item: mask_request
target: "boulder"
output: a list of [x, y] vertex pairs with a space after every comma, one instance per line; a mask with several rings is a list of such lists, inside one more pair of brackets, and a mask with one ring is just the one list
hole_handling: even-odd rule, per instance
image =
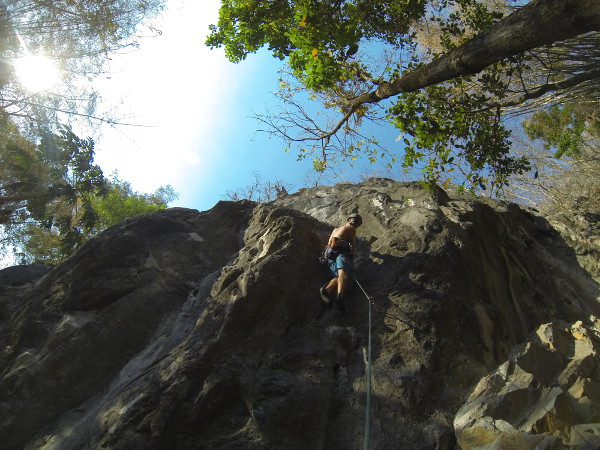
[[600, 436], [598, 432], [600, 417], [600, 366], [598, 358], [600, 347], [600, 321], [592, 316], [585, 322], [544, 324], [523, 344], [515, 348], [507, 361], [490, 374], [480, 380], [455, 416], [454, 423], [460, 449], [501, 448], [520, 448], [524, 449], [557, 448], [600, 449]]

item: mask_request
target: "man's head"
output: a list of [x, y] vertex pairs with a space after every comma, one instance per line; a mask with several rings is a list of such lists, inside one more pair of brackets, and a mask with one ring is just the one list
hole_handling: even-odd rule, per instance
[[362, 223], [362, 217], [357, 213], [353, 213], [348, 216], [347, 221], [356, 228], [358, 228]]

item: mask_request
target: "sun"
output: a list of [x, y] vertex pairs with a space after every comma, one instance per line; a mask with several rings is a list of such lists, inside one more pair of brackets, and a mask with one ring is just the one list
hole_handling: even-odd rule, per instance
[[17, 59], [14, 63], [16, 74], [20, 84], [26, 89], [31, 92], [38, 92], [50, 89], [60, 80], [60, 71], [54, 62], [50, 59], [44, 56], [38, 55], [30, 55]]

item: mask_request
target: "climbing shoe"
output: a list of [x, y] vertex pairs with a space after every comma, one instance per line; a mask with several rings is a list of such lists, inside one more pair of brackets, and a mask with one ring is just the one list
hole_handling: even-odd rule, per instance
[[335, 303], [338, 310], [342, 313], [344, 313], [346, 310], [345, 305], [345, 301], [343, 295], [340, 293], [338, 293], [337, 298]]
[[321, 297], [327, 308], [331, 308], [333, 306], [333, 302], [331, 298], [330, 298], [325, 285], [320, 288], [320, 293]]

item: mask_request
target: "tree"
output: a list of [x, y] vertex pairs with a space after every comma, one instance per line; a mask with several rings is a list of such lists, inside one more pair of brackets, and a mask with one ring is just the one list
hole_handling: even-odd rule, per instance
[[48, 172], [40, 160], [40, 156], [35, 144], [21, 136], [17, 126], [4, 114], [0, 110], [0, 224], [14, 223], [22, 220], [26, 213], [26, 200], [45, 194], [47, 189], [41, 189], [39, 185], [47, 185], [49, 181]]
[[238, 201], [244, 199], [261, 203], [269, 202], [288, 194], [288, 189], [292, 188], [282, 181], [277, 179], [274, 181], [263, 181], [259, 173], [255, 171], [252, 173], [254, 177], [254, 182], [244, 187], [238, 188], [233, 191], [227, 191], [224, 196], [231, 201]]
[[[452, 181], [446, 174], [455, 169], [463, 173], [462, 183], [469, 187], [504, 186], [512, 173], [528, 171], [528, 160], [511, 153], [507, 121], [516, 109], [539, 108], [539, 99], [545, 97], [548, 103], [560, 98], [548, 99], [549, 92], [558, 95], [578, 89], [592, 89], [600, 73], [594, 58], [584, 59], [584, 68], [565, 70], [572, 55], [583, 47], [596, 56], [600, 50], [587, 46], [581, 36], [600, 29], [600, 4], [594, 0], [534, 0], [506, 15], [507, 8], [489, 7], [490, 2], [467, 0], [433, 2], [356, 0], [331, 2], [285, 1], [274, 2], [223, 0], [218, 25], [212, 26], [207, 44], [213, 47], [223, 46], [231, 61], [239, 61], [266, 44], [276, 57], [286, 59], [294, 78], [327, 108], [341, 115], [332, 121], [309, 114], [297, 99], [298, 87], [284, 82], [281, 96], [290, 109], [280, 114], [259, 117], [273, 132], [298, 145], [301, 153], [314, 156], [315, 168], [322, 171], [337, 157], [353, 156], [368, 144], [371, 158], [378, 156], [376, 140], [361, 136], [360, 126], [364, 118], [382, 117], [372, 110], [379, 103], [394, 97], [395, 103], [386, 110], [387, 117], [403, 134], [406, 151], [401, 163], [407, 170], [424, 160], [425, 179], [430, 183], [441, 180]], [[438, 47], [444, 50], [442, 55], [424, 47], [417, 33], [424, 23], [434, 23], [440, 31]], [[380, 61], [368, 55], [379, 50], [393, 52], [394, 64]], [[283, 18], [279, 27], [275, 18]]]
[[62, 247], [66, 249], [73, 249], [81, 245], [84, 231], [94, 229], [99, 219], [91, 202], [95, 196], [104, 196], [106, 192], [106, 184], [101, 168], [94, 163], [94, 142], [91, 138], [83, 139], [77, 137], [69, 127], [63, 126], [58, 133], [46, 135], [37, 146], [19, 135], [17, 128], [8, 120], [4, 125], [6, 130], [10, 131], [9, 138], [0, 147], [0, 160], [3, 162], [0, 181], [0, 223], [4, 229], [3, 248], [14, 244], [16, 240], [22, 240], [23, 230], [30, 230], [33, 223], [59, 234]]
[[[93, 115], [98, 94], [89, 81], [103, 72], [112, 54], [137, 47], [139, 36], [135, 35], [140, 24], [154, 17], [162, 10], [166, 0], [6, 0], [0, 6], [0, 54], [2, 63], [0, 67], [0, 107], [15, 118], [23, 118], [45, 126], [53, 124], [60, 115], [72, 115], [99, 120], [109, 120]], [[52, 92], [38, 93], [27, 92], [16, 77], [13, 62], [28, 55], [43, 55], [53, 60], [61, 69], [63, 80]]]
[[[2, 211], [0, 225], [18, 224], [31, 219], [51, 224], [61, 220], [65, 209], [89, 210], [89, 198], [94, 195], [102, 195], [105, 191], [105, 181], [100, 167], [94, 164], [94, 143], [91, 138], [83, 139], [77, 137], [69, 127], [63, 126], [58, 133], [45, 136], [37, 146], [20, 135], [16, 126], [7, 120], [3, 125], [7, 133], [0, 143], [0, 160], [2, 164], [0, 183], [0, 211]], [[93, 226], [93, 217], [83, 214], [80, 218], [87, 224]]]
[[530, 203], [548, 213], [575, 211], [600, 215], [600, 133], [600, 118], [596, 106], [591, 102], [580, 102], [562, 106], [554, 106], [545, 111], [539, 111], [532, 115], [524, 124], [524, 129], [530, 141], [523, 143], [535, 169], [535, 175], [527, 177], [515, 176], [507, 193], [510, 198]]
[[76, 249], [105, 229], [126, 219], [145, 214], [149, 214], [166, 208], [170, 202], [174, 201], [178, 196], [170, 185], [158, 188], [153, 194], [147, 194], [134, 191], [129, 183], [119, 178], [116, 172], [107, 183], [105, 195], [97, 194], [89, 198], [89, 203], [96, 219], [92, 227], [73, 226], [80, 221], [81, 211], [70, 218], [73, 227], [65, 232], [75, 233], [76, 241], [70, 236], [66, 238], [64, 229], [34, 221], [29, 221], [22, 226], [15, 229], [11, 235], [12, 243], [17, 249], [17, 258], [20, 263], [58, 263], [74, 253]]
[[134, 217], [145, 214], [149, 214], [166, 208], [168, 204], [177, 199], [178, 195], [174, 190], [171, 185], [160, 187], [152, 194], [147, 194], [134, 191], [129, 183], [123, 180], [119, 179], [118, 174], [114, 173], [111, 179], [108, 183], [108, 193], [104, 196], [96, 196], [92, 201], [92, 206], [98, 217], [98, 222], [95, 228], [100, 231], [116, 224], [128, 218]]
[[[0, 223], [4, 227], [3, 248], [20, 241], [27, 254], [54, 259], [63, 257], [78, 247], [98, 229], [120, 216], [115, 212], [111, 218], [102, 209], [107, 187], [118, 189], [113, 185], [106, 185], [101, 169], [93, 163], [94, 141], [77, 137], [70, 126], [59, 125], [72, 122], [77, 118], [116, 123], [113, 117], [100, 117], [95, 113], [96, 103], [100, 97], [91, 82], [106, 70], [108, 61], [116, 53], [130, 51], [137, 47], [142, 24], [156, 34], [149, 21], [162, 11], [166, 0], [4, 0], [0, 5], [0, 140]], [[62, 80], [51, 91], [29, 91], [15, 71], [18, 61], [35, 55], [48, 57], [61, 68]], [[168, 185], [161, 193], [142, 199], [154, 207], [161, 207], [161, 198], [176, 195]], [[145, 210], [130, 199], [130, 204], [121, 215]], [[116, 202], [112, 195], [106, 200]]]

